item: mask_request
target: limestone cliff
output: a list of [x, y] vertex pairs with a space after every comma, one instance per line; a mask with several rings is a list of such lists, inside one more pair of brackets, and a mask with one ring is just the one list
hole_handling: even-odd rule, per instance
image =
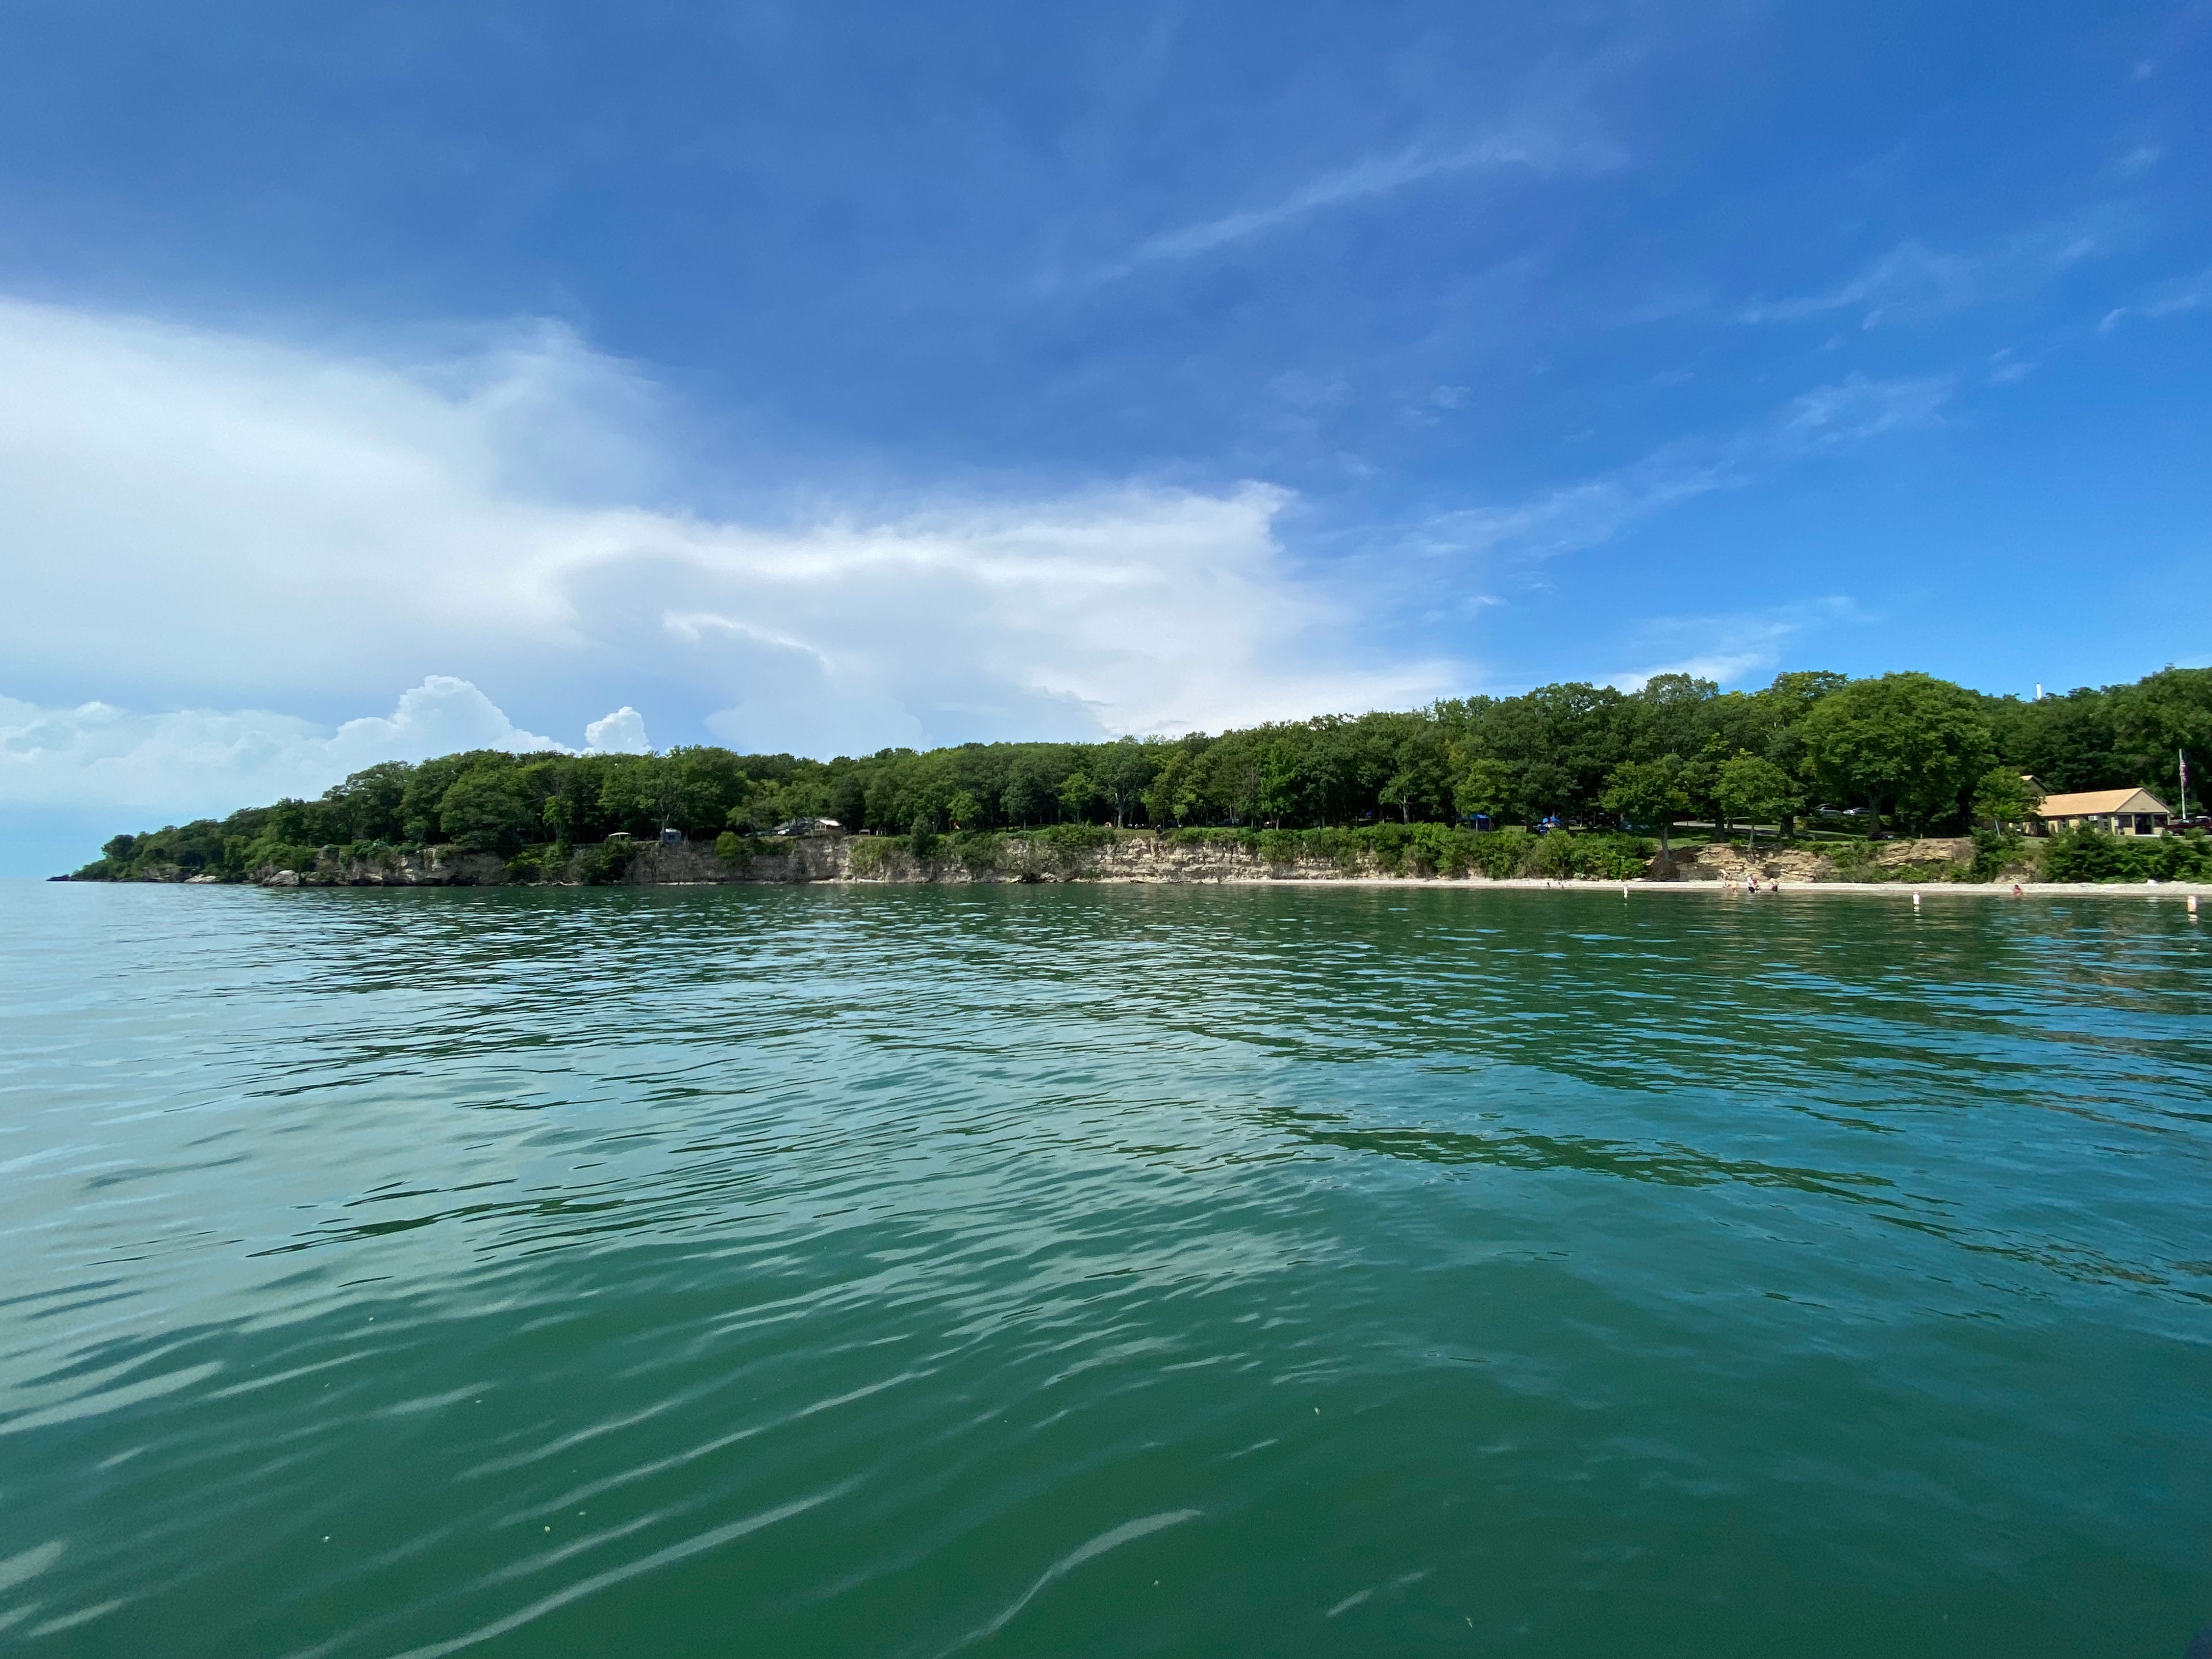
[[[264, 886], [436, 886], [856, 883], [958, 884], [1079, 882], [1216, 884], [1420, 878], [1431, 872], [1410, 865], [1386, 871], [1368, 853], [1324, 858], [1304, 852], [1271, 859], [1248, 843], [1231, 839], [1191, 841], [1125, 832], [1087, 846], [1008, 836], [943, 840], [920, 856], [905, 838], [842, 836], [774, 837], [752, 842], [735, 857], [720, 857], [708, 842], [621, 844], [577, 849], [563, 858], [503, 859], [443, 846], [354, 859], [326, 848], [312, 870], [265, 870], [256, 878]], [[1831, 853], [1801, 847], [1748, 848], [1728, 843], [1706, 844], [1650, 860], [1638, 880], [1739, 884], [1750, 873], [1789, 883], [1954, 879], [1973, 854], [1971, 840], [1881, 842], [1848, 849], [1861, 856], [1839, 862]], [[1456, 878], [1480, 884], [1486, 878], [1471, 873]]]

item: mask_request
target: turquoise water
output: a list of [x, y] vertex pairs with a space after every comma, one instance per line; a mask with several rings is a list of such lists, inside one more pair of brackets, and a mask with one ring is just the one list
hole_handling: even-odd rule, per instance
[[0, 1642], [31, 1653], [181, 1656], [1202, 1655], [2166, 1655], [2212, 1614], [2212, 957], [2178, 902], [1865, 897], [1271, 887], [313, 892], [0, 886]]

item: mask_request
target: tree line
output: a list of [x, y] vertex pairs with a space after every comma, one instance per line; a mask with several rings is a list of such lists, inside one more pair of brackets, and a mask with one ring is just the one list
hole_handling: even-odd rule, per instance
[[644, 757], [479, 750], [365, 768], [313, 800], [292, 799], [109, 842], [83, 878], [129, 878], [168, 869], [234, 875], [328, 847], [395, 848], [441, 844], [505, 854], [679, 830], [690, 837], [762, 834], [793, 817], [832, 817], [850, 831], [929, 835], [1052, 826], [1316, 828], [1380, 823], [1627, 829], [1664, 836], [1678, 821], [1787, 827], [1807, 811], [1856, 810], [1859, 821], [1926, 834], [2023, 817], [2033, 805], [2023, 772], [2052, 792], [2142, 786], [2175, 802], [2177, 754], [2212, 754], [2212, 670], [2169, 668], [2134, 683], [2032, 700], [1990, 696], [1923, 673], [1784, 672], [1762, 690], [1723, 692], [1711, 680], [1661, 674], [1634, 691], [1579, 683], [1546, 685], [1517, 696], [1446, 699], [1421, 710], [1325, 716], [1206, 734], [1092, 743], [980, 743], [821, 760], [688, 745]]

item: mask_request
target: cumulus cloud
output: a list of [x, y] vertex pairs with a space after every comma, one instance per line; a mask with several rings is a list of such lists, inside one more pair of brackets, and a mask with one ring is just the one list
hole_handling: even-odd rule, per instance
[[643, 754], [651, 749], [641, 715], [635, 708], [626, 706], [586, 726], [586, 748], [588, 752], [616, 754]]
[[[453, 676], [432, 676], [401, 694], [391, 715], [352, 719], [332, 729], [267, 709], [187, 709], [143, 714], [96, 701], [69, 708], [48, 708], [0, 696], [0, 797], [12, 808], [98, 806], [163, 812], [180, 817], [221, 813], [281, 796], [313, 796], [351, 772], [385, 760], [415, 760], [467, 749], [579, 751], [520, 728], [473, 684]], [[637, 712], [626, 707], [586, 727], [586, 751], [640, 752], [648, 745]]]
[[[641, 503], [669, 495], [657, 395], [645, 378], [554, 330], [380, 356], [252, 340], [157, 322], [0, 301], [0, 551], [11, 586], [0, 620], [15, 787], [58, 799], [70, 776], [97, 799], [155, 799], [154, 780], [182, 800], [204, 769], [292, 788], [362, 754], [544, 741], [519, 731], [470, 684], [495, 684], [514, 710], [624, 702], [588, 739], [605, 749], [645, 746], [635, 702], [744, 746], [820, 753], [979, 737], [1165, 732], [1331, 709], [1403, 704], [1451, 688], [1458, 669], [1440, 660], [1372, 666], [1355, 597], [1300, 578], [1273, 534], [1285, 494], [1259, 483], [1211, 493], [1141, 485], [1042, 501], [908, 501], [884, 508], [833, 507], [796, 523], [739, 523]], [[269, 710], [362, 703], [413, 684], [394, 714], [331, 731]], [[190, 712], [131, 715], [41, 688]]]

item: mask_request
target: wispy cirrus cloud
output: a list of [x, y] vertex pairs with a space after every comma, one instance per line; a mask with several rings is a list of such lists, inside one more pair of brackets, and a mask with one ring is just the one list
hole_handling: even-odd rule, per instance
[[1235, 210], [1149, 237], [1098, 269], [1091, 279], [1101, 283], [1117, 280], [1147, 266], [1187, 260], [1267, 234], [1321, 214], [1388, 198], [1413, 185], [1449, 177], [1518, 170], [1533, 173], [1599, 173], [1620, 166], [1626, 157], [1615, 144], [1595, 134], [1566, 137], [1551, 125], [1516, 125], [1466, 142], [1412, 143], [1388, 155], [1372, 156], [1320, 174], [1257, 206]]
[[1949, 252], [1913, 238], [1898, 243], [1838, 284], [1806, 295], [1753, 301], [1735, 309], [1733, 320], [1746, 325], [1790, 323], [1863, 307], [1862, 326], [1871, 329], [1886, 322], [1921, 323], [2033, 289], [2073, 264], [2115, 251], [2132, 233], [2132, 221], [2115, 210], [2085, 215], [2025, 231], [1971, 253]]
[[1785, 647], [1807, 635], [1838, 624], [1863, 623], [1875, 620], [1849, 596], [1832, 595], [1757, 611], [1649, 619], [1637, 629], [1637, 644], [1657, 659], [1644, 666], [1609, 675], [1605, 682], [1624, 690], [1638, 690], [1658, 675], [1680, 673], [1729, 685], [1759, 671], [1772, 670], [1781, 662]]
[[1720, 490], [1742, 487], [1765, 469], [1896, 431], [1935, 423], [1954, 389], [1949, 375], [1881, 380], [1855, 374], [1802, 394], [1749, 429], [1717, 438], [1681, 441], [1660, 447], [1627, 466], [1514, 502], [1454, 510], [1424, 520], [1413, 538], [1415, 549], [1441, 555], [1496, 553], [1543, 557], [1595, 546], [1673, 507]]
[[2099, 333], [2109, 334], [2130, 317], [2153, 321], [2212, 307], [2212, 267], [2194, 276], [2172, 279], [2159, 285], [2131, 304], [2112, 309], [2100, 320]]

